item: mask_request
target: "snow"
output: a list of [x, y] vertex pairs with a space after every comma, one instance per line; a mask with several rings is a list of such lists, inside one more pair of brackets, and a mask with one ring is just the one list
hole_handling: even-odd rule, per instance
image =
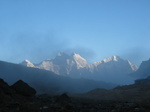
[[135, 71], [139, 68], [137, 66], [133, 64], [128, 60], [128, 62], [134, 72]]
[[34, 66], [30, 61], [26, 59], [27, 60], [25, 60], [20, 64], [28, 67], [34, 67]]
[[80, 68], [82, 68], [89, 66], [88, 65], [87, 61], [82, 57], [78, 54], [74, 53], [73, 56], [74, 61], [76, 62], [78, 70]]
[[[100, 79], [102, 78], [107, 81], [107, 80], [111, 81], [112, 79], [108, 77], [122, 77], [127, 74], [131, 73], [137, 70], [137, 67], [129, 61], [127, 60], [122, 59], [118, 56], [112, 56], [103, 60], [92, 64], [88, 64], [88, 62], [82, 57], [79, 54], [75, 53], [74, 53], [70, 56], [64, 53], [65, 52], [61, 52], [53, 59], [43, 61], [35, 66], [28, 60], [26, 60], [21, 64], [28, 67], [34, 67], [46, 70], [51, 71], [58, 75], [68, 75], [71, 77], [75, 77], [79, 75], [79, 79], [81, 77], [89, 78], [87, 77], [94, 78], [98, 77], [98, 79]], [[114, 79], [115, 81], [115, 78]]]
[[119, 61], [120, 59], [120, 57], [118, 56], [113, 56], [111, 57], [110, 57], [106, 59], [102, 60], [106, 63], [110, 61]]

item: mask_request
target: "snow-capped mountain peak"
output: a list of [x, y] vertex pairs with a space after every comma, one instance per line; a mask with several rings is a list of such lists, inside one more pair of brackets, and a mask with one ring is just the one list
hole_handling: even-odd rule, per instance
[[87, 61], [85, 59], [78, 54], [76, 53], [75, 53], [72, 55], [74, 59], [78, 60], [82, 60]]
[[104, 63], [106, 63], [110, 61], [118, 61], [122, 59], [118, 56], [112, 56], [108, 58], [103, 60]]
[[25, 60], [21, 63], [19, 64], [29, 67], [34, 67], [34, 64], [33, 64], [28, 60], [27, 59]]
[[85, 59], [78, 54], [77, 53], [73, 53], [72, 57], [75, 62], [76, 62], [78, 70], [80, 68], [88, 67], [88, 63], [87, 63], [86, 59]]
[[97, 66], [103, 63], [114, 62], [112, 61], [116, 62], [120, 60], [123, 60], [118, 56], [112, 56], [110, 57], [105, 59], [101, 61], [93, 63], [94, 66]]

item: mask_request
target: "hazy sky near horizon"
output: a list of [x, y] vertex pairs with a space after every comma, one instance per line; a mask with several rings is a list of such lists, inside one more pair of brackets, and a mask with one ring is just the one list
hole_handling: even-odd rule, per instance
[[49, 58], [53, 58], [59, 51], [63, 51], [69, 53], [76, 52], [91, 62], [100, 61], [105, 58], [115, 55], [119, 56], [125, 59], [128, 59], [135, 64], [140, 64], [144, 60], [148, 60], [150, 57], [150, 0], [0, 0], [0, 60], [18, 63], [25, 59], [28, 59], [32, 62], [37, 63], [45, 59]]

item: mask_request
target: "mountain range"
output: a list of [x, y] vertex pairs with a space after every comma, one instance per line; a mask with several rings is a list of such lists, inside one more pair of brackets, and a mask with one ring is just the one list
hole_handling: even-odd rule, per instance
[[[39, 111], [49, 112], [50, 111], [72, 111], [76, 110], [77, 111], [81, 110], [86, 111], [90, 110], [95, 111], [103, 111], [124, 112], [150, 112], [149, 104], [150, 106], [150, 95], [149, 97], [150, 89], [150, 60], [146, 61], [143, 61], [139, 68], [134, 72], [129, 75], [141, 79], [135, 80], [134, 84], [119, 86], [111, 84], [113, 83], [108, 83], [100, 81], [91, 80], [83, 78], [78, 78], [74, 79], [64, 75], [54, 73], [48, 70], [41, 69], [37, 68], [35, 64], [34, 65], [30, 62], [26, 60], [25, 62], [28, 62], [29, 67], [20, 65], [21, 64], [16, 64], [0, 61], [0, 97], [1, 101], [0, 107], [0, 111], [15, 111], [19, 112], [32, 110]], [[107, 60], [108, 61], [104, 60], [100, 63], [109, 62], [113, 63], [118, 61], [118, 57], [113, 57], [114, 62], [108, 60], [112, 60], [112, 58], [108, 58]], [[121, 60], [124, 62], [128, 62], [130, 61]], [[69, 97], [67, 94], [65, 93], [69, 93]], [[57, 95], [61, 93], [63, 95]], [[25, 65], [28, 63], [23, 63]], [[37, 95], [35, 96], [36, 91]]]
[[14, 84], [16, 81], [21, 80], [22, 80], [26, 82], [32, 87], [36, 89], [38, 95], [39, 94], [45, 94], [43, 93], [50, 94], [60, 94], [65, 92], [74, 93], [81, 93], [89, 91], [93, 89], [100, 88], [105, 88], [109, 89], [114, 87], [117, 85], [113, 84], [104, 82], [81, 78], [77, 79], [75, 79], [65, 76], [57, 75], [54, 73], [53, 72], [42, 69], [35, 68], [31, 67], [28, 67], [17, 64], [1, 61], [0, 62], [0, 77], [10, 85]]
[[[15, 64], [7, 62], [1, 61], [0, 62], [0, 78], [4, 79], [9, 85], [10, 85], [17, 81], [18, 80], [22, 80], [26, 82], [32, 87], [36, 89], [37, 93], [48, 93], [48, 94], [68, 92], [71, 93], [83, 93], [97, 88], [101, 88], [110, 89], [118, 85], [119, 85], [123, 84], [118, 81], [122, 82], [124, 81], [128, 84], [130, 83], [129, 80], [133, 82], [136, 80], [136, 82], [145, 82], [149, 81], [149, 78], [145, 80], [137, 80], [138, 79], [148, 77], [150, 72], [150, 60], [146, 61], [143, 61], [139, 68], [137, 70], [137, 67], [130, 62], [130, 61], [122, 59], [118, 56], [114, 56], [92, 64], [88, 64], [87, 61], [78, 54], [74, 53], [74, 54], [70, 56], [64, 53], [59, 53], [54, 59], [46, 60], [38, 64], [32, 64], [30, 61], [26, 60], [23, 63], [19, 64]], [[57, 71], [56, 73], [51, 70], [53, 70]], [[117, 85], [113, 83], [119, 83], [117, 84]], [[115, 82], [116, 79], [118, 82]], [[130, 79], [132, 76], [132, 80]], [[72, 77], [77, 77], [75, 78]]]
[[21, 63], [20, 64], [25, 66], [28, 67], [32, 67], [47, 70], [53, 72], [58, 75], [68, 76], [74, 78], [83, 78], [96, 80], [101, 81], [109, 82], [113, 83], [122, 84], [133, 83], [133, 79], [128, 75], [136, 71], [138, 68], [137, 66], [133, 64], [128, 60], [121, 59], [119, 56], [112, 56], [101, 61], [90, 64], [82, 57], [78, 54], [77, 53], [73, 53], [71, 56], [63, 52], [61, 52], [57, 54], [57, 56], [53, 59], [45, 60], [41, 62], [38, 64], [34, 64], [29, 61], [30, 60], [25, 60]]

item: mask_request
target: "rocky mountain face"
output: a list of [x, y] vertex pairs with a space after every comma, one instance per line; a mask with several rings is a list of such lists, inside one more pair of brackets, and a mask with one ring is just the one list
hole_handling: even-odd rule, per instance
[[138, 77], [139, 78], [145, 78], [149, 76], [150, 76], [150, 59], [146, 61], [144, 61], [142, 62], [138, 70], [131, 75]]
[[[70, 56], [67, 54], [63, 52], [60, 52], [54, 59], [46, 60], [41, 62], [41, 63], [33, 65], [31, 62], [27, 61], [26, 62], [28, 63], [22, 62], [21, 64], [28, 67], [33, 67], [42, 69], [54, 72], [55, 73], [58, 75], [61, 75], [78, 78], [85, 78], [97, 80], [103, 80], [103, 81], [115, 83], [120, 78], [124, 80], [128, 73], [129, 74], [136, 71], [137, 70], [137, 66], [136, 66], [129, 61], [128, 60], [124, 60], [117, 56], [113, 56], [98, 62], [92, 63], [94, 64], [89, 64], [85, 59], [78, 54], [74, 53]], [[119, 82], [119, 85], [121, 82], [125, 83], [122, 81]], [[127, 80], [126, 82], [128, 82]]]

